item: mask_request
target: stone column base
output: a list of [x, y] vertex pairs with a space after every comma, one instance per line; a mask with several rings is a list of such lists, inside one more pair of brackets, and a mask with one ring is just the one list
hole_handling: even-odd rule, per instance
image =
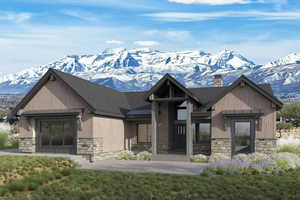
[[94, 162], [97, 158], [98, 157], [97, 155], [101, 154], [103, 151], [103, 138], [78, 138], [77, 141], [77, 154], [86, 157], [89, 161]]
[[269, 138], [259, 139], [259, 138], [255, 140], [255, 152], [263, 153], [268, 154], [275, 153], [276, 151], [276, 140], [278, 139], [267, 139]]
[[24, 138], [19, 138], [19, 152], [26, 153], [32, 153], [36, 152], [36, 138], [34, 137], [28, 137]]
[[211, 154], [222, 154], [228, 157], [231, 157], [231, 139], [229, 138], [212, 138], [211, 141]]

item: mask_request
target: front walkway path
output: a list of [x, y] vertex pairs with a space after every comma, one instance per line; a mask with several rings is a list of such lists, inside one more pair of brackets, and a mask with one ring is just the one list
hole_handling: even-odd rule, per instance
[[39, 153], [29, 154], [23, 153], [19, 153], [14, 150], [0, 150], [0, 155], [14, 155], [37, 156], [43, 156], [60, 157], [64, 157], [68, 158], [72, 160], [78, 164], [80, 169], [104, 170], [109, 171], [122, 171], [142, 173], [159, 173], [176, 174], [195, 175], [199, 175], [200, 171], [209, 165], [207, 164], [203, 164], [188, 162], [166, 161], [142, 161], [132, 160], [128, 161], [122, 160], [106, 160], [98, 161], [91, 163], [86, 160], [82, 157], [77, 155], [61, 154]]

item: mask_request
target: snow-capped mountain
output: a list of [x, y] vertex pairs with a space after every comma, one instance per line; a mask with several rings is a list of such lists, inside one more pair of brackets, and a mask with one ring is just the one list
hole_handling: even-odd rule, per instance
[[244, 74], [257, 83], [271, 83], [276, 94], [296, 92], [300, 93], [300, 54], [292, 54], [269, 63], [265, 65], [258, 65], [236, 52], [228, 50], [224, 50], [216, 54], [212, 54], [201, 51], [188, 51], [166, 52], [148, 49], [135, 49], [129, 50], [122, 48], [108, 49], [96, 55], [72, 55], [66, 56], [52, 63], [38, 67], [33, 67], [17, 73], [3, 76], [0, 77], [0, 93], [12, 93], [25, 94], [40, 78], [50, 68], [57, 69], [119, 90], [147, 90], [166, 73], [170, 73], [178, 80], [188, 87], [196, 87], [213, 86], [213, 74], [223, 74], [224, 84], [229, 84], [239, 76]]

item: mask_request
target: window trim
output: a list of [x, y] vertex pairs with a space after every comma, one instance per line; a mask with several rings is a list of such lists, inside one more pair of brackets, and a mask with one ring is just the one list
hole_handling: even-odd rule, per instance
[[255, 151], [255, 146], [256, 130], [256, 126], [255, 119], [251, 118], [240, 118], [238, 119], [232, 119], [231, 122], [231, 154], [232, 156], [236, 155], [235, 148], [235, 123], [238, 122], [250, 122], [250, 146], [251, 152], [248, 153], [254, 153]]
[[[211, 122], [201, 122], [197, 121], [192, 123], [195, 125], [195, 130], [194, 128], [195, 132], [194, 133], [195, 135], [193, 139], [193, 143], [196, 144], [204, 144], [211, 143], [212, 131], [212, 127]], [[209, 138], [208, 140], [204, 142], [203, 140], [201, 143], [200, 136], [200, 124], [209, 124]], [[196, 124], [199, 124], [198, 130], [199, 128], [198, 141], [197, 139], [196, 128]]]

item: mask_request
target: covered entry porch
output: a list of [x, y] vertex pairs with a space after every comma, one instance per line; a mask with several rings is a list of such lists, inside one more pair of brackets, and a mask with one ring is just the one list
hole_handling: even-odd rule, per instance
[[199, 108], [201, 104], [198, 99], [188, 90], [170, 76], [167, 75], [157, 83], [149, 92], [146, 100], [151, 102], [151, 133], [152, 153], [153, 155], [164, 154], [178, 154], [185, 155], [189, 157], [195, 154], [201, 153], [204, 154], [210, 154], [211, 120], [211, 112], [200, 112]]
[[[152, 152], [154, 155], [161, 154], [174, 154], [185, 155], [190, 156], [196, 154], [203, 154], [210, 155], [211, 151], [211, 125], [210, 112], [202, 113], [193, 111], [193, 104], [190, 104], [188, 100], [183, 101], [169, 102], [159, 102], [153, 103], [156, 108], [152, 110], [152, 130], [151, 132]], [[190, 105], [190, 109], [188, 108]]]

